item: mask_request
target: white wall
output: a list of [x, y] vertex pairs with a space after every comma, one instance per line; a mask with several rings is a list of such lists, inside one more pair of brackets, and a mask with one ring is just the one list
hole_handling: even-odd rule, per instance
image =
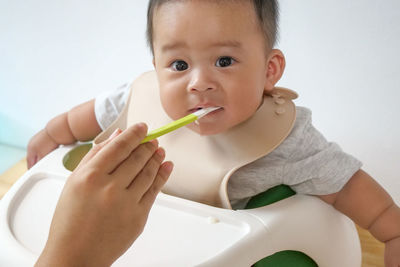
[[117, 87], [143, 72], [152, 68], [151, 58], [145, 43], [146, 1], [116, 0], [112, 1], [76, 0], [61, 1], [41, 0], [0, 0], [0, 123], [15, 131], [4, 131], [3, 126], [0, 135], [0, 141], [25, 147], [30, 136], [43, 127], [48, 120], [58, 114], [67, 110], [77, 104], [92, 98], [102, 91]]
[[[400, 180], [399, 175], [400, 145], [399, 106], [397, 102], [400, 96], [400, 0], [371, 0], [333, 1], [305, 0], [299, 1], [281, 0], [281, 37], [278, 47], [284, 51], [287, 61], [286, 73], [279, 85], [297, 90], [300, 94], [297, 104], [310, 107], [313, 111], [314, 124], [327, 138], [340, 144], [344, 150], [354, 155], [364, 162], [364, 169], [376, 178], [400, 204]], [[116, 0], [112, 1], [77, 0], [61, 1], [39, 0], [0, 0], [0, 142], [25, 146], [29, 137], [45, 125], [50, 118], [104, 91], [115, 87], [152, 68], [150, 55], [145, 43], [145, 17], [147, 1]]]
[[329, 139], [340, 144], [345, 151], [354, 155], [364, 163], [363, 168], [381, 183], [400, 204], [400, 107], [400, 0], [369, 0], [333, 1], [305, 0], [299, 1], [281, 0], [281, 41], [279, 47], [286, 53], [287, 65], [285, 76], [279, 84], [298, 90], [300, 97], [296, 103], [310, 107], [313, 111], [313, 120], [318, 129]]

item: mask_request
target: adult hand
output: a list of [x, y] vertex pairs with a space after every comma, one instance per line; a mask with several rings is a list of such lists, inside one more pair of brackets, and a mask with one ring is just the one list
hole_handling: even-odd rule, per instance
[[139, 145], [147, 133], [147, 127], [143, 124], [138, 124], [122, 132], [116, 132], [106, 141], [92, 148], [68, 179], [63, 190], [56, 208], [50, 229], [49, 238], [36, 266], [109, 266], [129, 248], [134, 241], [142, 233], [150, 209], [157, 195], [167, 180], [172, 170], [173, 166], [171, 162], [163, 162], [165, 155], [164, 149], [158, 147], [157, 140]]

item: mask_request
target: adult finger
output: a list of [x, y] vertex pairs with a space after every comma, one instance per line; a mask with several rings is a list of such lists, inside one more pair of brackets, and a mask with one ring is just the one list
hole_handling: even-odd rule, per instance
[[138, 196], [137, 200], [138, 202], [152, 184], [165, 157], [165, 151], [163, 148], [159, 148], [153, 155], [151, 159], [147, 162], [145, 167], [141, 171], [132, 181], [128, 188], [132, 187], [132, 191], [137, 191], [134, 194]]
[[145, 167], [141, 171], [132, 181], [128, 188], [132, 193], [133, 196], [136, 196], [135, 201], [139, 201], [151, 185], [153, 182], [156, 176], [161, 164], [165, 157], [165, 152], [163, 148], [159, 148], [153, 155], [151, 159], [147, 162]]
[[113, 178], [113, 181], [121, 185], [121, 187], [125, 188], [129, 187], [129, 186], [136, 177], [148, 163], [152, 158], [154, 154], [158, 147], [158, 140], [153, 140], [147, 143], [142, 144], [133, 151], [126, 160], [123, 161], [111, 174]]
[[89, 151], [82, 159], [78, 165], [76, 169], [77, 169], [81, 168], [79, 167], [85, 164], [89, 161], [104, 147], [112, 141], [115, 137], [119, 135], [122, 131], [121, 129], [117, 128], [110, 136], [108, 139], [96, 145], [93, 145], [93, 146]]
[[156, 177], [151, 185], [147, 191], [139, 201], [140, 204], [144, 205], [145, 208], [150, 209], [154, 202], [158, 194], [167, 181], [173, 169], [173, 163], [169, 161], [168, 162], [164, 162], [160, 167], [156, 176]]
[[144, 123], [140, 123], [132, 126], [127, 129], [121, 133], [116, 137], [106, 146], [93, 157], [89, 164], [95, 165], [101, 172], [110, 173], [130, 155], [136, 148], [144, 138], [147, 132], [147, 127]]

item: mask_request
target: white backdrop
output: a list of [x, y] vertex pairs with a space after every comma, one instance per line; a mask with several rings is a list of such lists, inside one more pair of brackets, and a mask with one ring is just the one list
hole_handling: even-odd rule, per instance
[[[354, 155], [364, 162], [364, 169], [372, 175], [389, 191], [396, 201], [400, 204], [400, 181], [399, 176], [400, 144], [399, 107], [398, 103], [400, 83], [400, 1], [396, 0], [345, 0], [335, 1], [305, 0], [299, 1], [281, 0], [281, 35], [278, 47], [286, 54], [287, 66], [285, 75], [278, 85], [295, 89], [301, 96], [295, 103], [312, 108], [314, 124], [330, 140], [339, 143], [344, 150]], [[92, 98], [102, 91], [110, 89], [132, 79], [147, 70], [152, 69], [151, 58], [145, 43], [145, 30], [147, 1], [134, 1], [124, 0], [100, 1], [0, 0], [0, 142], [24, 147], [31, 136], [45, 125], [49, 119], [75, 105]]]

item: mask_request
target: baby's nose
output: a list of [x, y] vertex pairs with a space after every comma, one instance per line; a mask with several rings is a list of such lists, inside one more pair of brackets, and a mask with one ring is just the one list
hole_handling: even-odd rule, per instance
[[192, 92], [201, 92], [213, 90], [217, 88], [217, 84], [212, 74], [206, 71], [198, 71], [194, 73], [188, 86], [188, 90]]

